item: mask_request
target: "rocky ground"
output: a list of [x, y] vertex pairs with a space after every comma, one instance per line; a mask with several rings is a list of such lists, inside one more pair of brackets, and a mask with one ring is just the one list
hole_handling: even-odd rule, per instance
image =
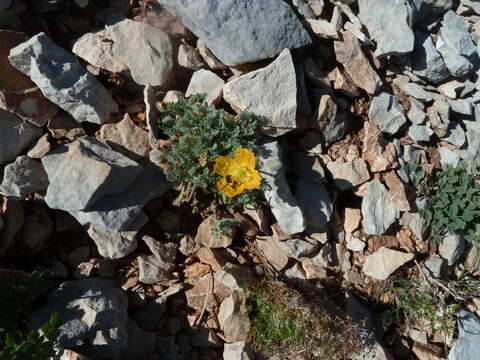
[[[426, 204], [417, 194], [408, 166], [415, 163], [431, 174], [442, 166], [477, 161], [480, 155], [480, 2], [468, 0], [291, 0], [262, 0], [54, 1], [0, 0], [0, 201], [0, 268], [29, 272], [39, 268], [52, 270], [57, 284], [32, 316], [32, 327], [38, 327], [57, 311], [62, 321], [57, 345], [60, 359], [411, 359], [474, 360], [480, 345], [480, 303], [478, 292], [446, 287], [462, 271], [479, 280], [480, 248], [457, 234], [447, 235], [439, 245], [429, 241], [429, 227], [420, 211]], [[206, 94], [206, 102], [233, 115], [248, 111], [261, 117], [262, 141], [256, 162], [265, 184], [265, 203], [258, 208], [246, 207], [231, 214], [239, 226], [229, 234], [216, 236], [212, 211], [197, 211], [195, 205], [174, 206], [178, 186], [167, 181], [159, 161], [165, 139], [157, 125], [164, 104], [196, 94]], [[340, 338], [332, 353], [324, 352], [325, 339], [260, 349], [255, 342], [255, 321], [247, 310], [249, 293], [260, 283], [269, 283], [278, 301], [296, 309], [311, 309], [301, 314], [305, 324], [314, 319], [334, 319]], [[395, 310], [408, 294], [430, 294], [432, 287], [436, 296], [446, 288], [445, 307], [419, 311], [426, 317], [444, 319], [451, 332], [404, 313], [398, 317]]]

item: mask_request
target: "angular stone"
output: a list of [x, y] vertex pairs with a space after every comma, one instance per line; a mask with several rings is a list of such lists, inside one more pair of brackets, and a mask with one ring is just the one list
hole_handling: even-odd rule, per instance
[[327, 180], [323, 166], [323, 162], [320, 157], [316, 156], [312, 154], [301, 152], [296, 152], [294, 158], [294, 168], [297, 175], [301, 176], [310, 181], [317, 182], [326, 183]]
[[395, 171], [390, 171], [383, 176], [384, 180], [388, 188], [389, 188], [388, 195], [393, 205], [400, 211], [409, 211], [411, 208], [408, 200], [406, 191], [406, 187]]
[[284, 252], [287, 256], [299, 260], [304, 257], [312, 254], [316, 250], [320, 247], [320, 243], [316, 240], [305, 238], [307, 239], [294, 239], [283, 241], [279, 241], [278, 245]]
[[0, 30], [0, 67], [2, 70], [0, 73], [0, 81], [2, 89], [0, 91], [0, 108], [13, 113], [25, 120], [35, 125], [42, 127], [57, 113], [57, 106], [46, 99], [39, 90], [35, 88], [35, 84], [24, 74], [16, 69], [9, 63], [8, 59], [9, 51], [28, 39], [24, 34], [8, 30]]
[[106, 26], [107, 34], [113, 40], [112, 51], [115, 57], [119, 59], [129, 70], [129, 72], [135, 82], [141, 85], [145, 85], [167, 87], [173, 76], [174, 68], [173, 54], [174, 54], [172, 42], [169, 35], [161, 30], [143, 22], [138, 22], [125, 18], [117, 22]]
[[215, 280], [234, 291], [242, 292], [256, 280], [254, 276], [247, 267], [230, 263], [227, 263], [223, 268], [215, 273]]
[[460, 160], [459, 156], [456, 152], [449, 149], [445, 147], [439, 147], [438, 150], [440, 154], [440, 161], [441, 165], [445, 166], [446, 165], [450, 165], [454, 167], [456, 167]]
[[449, 266], [453, 265], [463, 254], [465, 250], [465, 242], [462, 235], [458, 234], [453, 235], [449, 234], [445, 236], [439, 246], [438, 250], [440, 255], [443, 259], [447, 260]]
[[109, 120], [110, 114], [118, 111], [118, 107], [108, 92], [95, 78], [92, 74], [82, 67], [76, 58], [65, 50], [52, 42], [44, 33], [40, 33], [11, 50], [9, 60], [13, 66], [28, 76], [39, 88], [45, 97], [72, 115], [75, 120], [79, 122], [85, 121], [99, 124], [103, 124]]
[[73, 141], [78, 138], [86, 135], [85, 131], [81, 124], [75, 121], [68, 113], [60, 112], [49, 121], [47, 127], [49, 131], [53, 138], [58, 139], [63, 139], [65, 138], [71, 141]]
[[181, 44], [179, 48], [178, 53], [178, 64], [181, 66], [194, 71], [199, 70], [204, 64], [200, 55], [195, 48], [185, 44]]
[[379, 129], [375, 124], [369, 121], [370, 122], [365, 122], [365, 136], [363, 140], [363, 147], [362, 158], [368, 163], [371, 172], [379, 172], [398, 167], [397, 154], [394, 144], [384, 138]]
[[162, 262], [161, 264], [155, 256], [141, 255], [137, 257], [139, 273], [138, 281], [144, 284], [151, 285], [161, 281], [166, 281], [171, 279], [170, 270], [169, 268], [164, 268]]
[[97, 135], [101, 139], [105, 141], [112, 149], [119, 152], [128, 157], [139, 160], [148, 156], [150, 149], [148, 133], [139, 127], [131, 120], [129, 115], [125, 114], [123, 120], [115, 124], [106, 124], [102, 126]]
[[411, 28], [412, 24], [412, 17], [413, 9], [409, 2], [404, 0], [395, 0], [391, 1], [387, 4], [382, 0], [358, 0], [359, 12], [359, 16], [362, 22], [368, 30], [370, 36], [374, 39], [377, 44], [377, 48], [375, 52], [375, 57], [380, 58], [392, 55], [401, 55], [410, 53], [414, 47], [414, 35]]
[[295, 264], [289, 268], [285, 270], [284, 274], [287, 278], [297, 280], [303, 280], [307, 279], [307, 276], [301, 264], [297, 262], [295, 262]]
[[372, 67], [364, 53], [358, 40], [348, 32], [342, 32], [343, 41], [335, 41], [334, 44], [336, 58], [343, 66], [346, 72], [357, 86], [363, 89], [370, 94], [374, 94], [381, 85], [381, 79]]
[[460, 123], [455, 121], [451, 121], [448, 128], [447, 129], [445, 136], [442, 137], [442, 140], [448, 142], [453, 145], [458, 147], [458, 148], [462, 147], [465, 143], [466, 139], [466, 135], [464, 130], [460, 124]]
[[29, 211], [25, 217], [25, 222], [22, 228], [16, 237], [20, 247], [28, 250], [31, 254], [35, 254], [41, 250], [52, 234], [54, 226], [45, 207], [36, 204], [29, 207]]
[[152, 237], [147, 235], [143, 235], [142, 239], [146, 244], [155, 257], [157, 263], [160, 263], [162, 268], [168, 271], [172, 270], [174, 268], [175, 264], [176, 255], [178, 247], [177, 243], [159, 241]]
[[417, 142], [426, 142], [430, 141], [430, 137], [433, 135], [433, 131], [430, 127], [422, 125], [418, 125], [412, 124], [409, 128], [408, 134], [412, 140], [416, 141]]
[[426, 33], [419, 31], [415, 31], [415, 43], [414, 50], [411, 55], [412, 67], [412, 72], [416, 75], [434, 84], [438, 84], [447, 78], [449, 74], [447, 67], [442, 57], [436, 48], [431, 37]]
[[328, 169], [331, 174], [336, 186], [341, 190], [346, 190], [361, 184], [369, 180], [370, 179], [370, 175], [364, 160], [360, 158], [354, 159], [356, 160], [346, 162], [336, 161], [327, 163], [326, 165]]
[[295, 197], [303, 213], [307, 226], [311, 227], [311, 229], [317, 231], [325, 229], [333, 211], [333, 205], [331, 200], [327, 191], [322, 183], [317, 183], [298, 177], [296, 184], [296, 188]]
[[196, 252], [196, 256], [202, 263], [210, 265], [213, 270], [216, 271], [220, 270], [227, 262], [222, 252], [216, 249], [202, 247]]
[[441, 278], [442, 274], [446, 267], [446, 260], [440, 257], [436, 256], [431, 256], [425, 263], [424, 265], [430, 275], [436, 278]]
[[461, 310], [458, 314], [458, 325], [459, 333], [458, 340], [453, 345], [448, 354], [448, 360], [474, 360], [478, 358], [478, 350], [480, 346], [480, 321], [476, 315], [465, 310]]
[[159, 197], [169, 189], [171, 185], [166, 179], [162, 171], [156, 166], [152, 165], [148, 165], [122, 193], [108, 195], [103, 197], [99, 200], [90, 208], [84, 211], [68, 211], [81, 225], [91, 225], [98, 229], [113, 231], [131, 231], [138, 230], [149, 221], [141, 208], [149, 201], [157, 197]]
[[51, 209], [74, 210], [84, 210], [92, 206], [97, 200], [106, 195], [119, 193], [125, 190], [140, 173], [143, 168], [137, 163], [118, 153], [94, 138], [84, 138], [60, 148], [41, 159], [48, 176], [50, 183], [45, 200]]
[[222, 90], [225, 83], [221, 78], [214, 73], [208, 70], [200, 69], [193, 74], [186, 92], [186, 97], [197, 94], [207, 94], [205, 101], [209, 104], [218, 105], [222, 98]]
[[378, 280], [385, 280], [396, 270], [401, 266], [414, 258], [414, 255], [410, 253], [406, 253], [390, 249], [382, 247], [371, 255], [369, 255], [366, 259], [362, 269], [365, 274]]
[[201, 56], [205, 62], [211, 70], [222, 70], [226, 68], [226, 66], [217, 59], [206, 46], [205, 42], [200, 39], [198, 39], [197, 43], [197, 47]]
[[415, 83], [410, 82], [403, 86], [402, 89], [406, 94], [419, 100], [425, 102], [429, 102], [433, 101], [433, 99], [432, 95], [428, 92], [421, 86]]
[[0, 193], [14, 200], [19, 200], [24, 197], [35, 192], [40, 192], [46, 190], [49, 184], [48, 177], [41, 163], [26, 156], [19, 156], [15, 161], [15, 162], [6, 166], [4, 172], [3, 180], [0, 186]]
[[[223, 89], [223, 94], [225, 101], [229, 103], [237, 112], [249, 111], [260, 117], [261, 129], [264, 134], [271, 136], [280, 136], [296, 128], [297, 126], [296, 118], [297, 108], [297, 79], [294, 64], [289, 50], [284, 50], [274, 62], [264, 68], [248, 73], [228, 82]], [[281, 92], [277, 91], [281, 88]]]
[[345, 237], [346, 241], [346, 245], [347, 249], [354, 251], [361, 252], [365, 249], [366, 243], [362, 240], [358, 238], [355, 237], [349, 233], [347, 233]]
[[223, 234], [217, 234], [214, 230], [214, 226], [213, 221], [216, 220], [210, 217], [207, 218], [199, 225], [195, 239], [196, 243], [203, 247], [216, 248], [227, 248], [232, 244], [233, 238], [235, 228], [232, 228], [232, 232], [231, 235]]
[[306, 19], [311, 29], [314, 34], [321, 38], [333, 39], [337, 40], [339, 39], [339, 35], [337, 30], [334, 25], [333, 25], [329, 22], [325, 20]]
[[0, 164], [7, 161], [12, 161], [28, 147], [34, 143], [42, 134], [41, 128], [39, 128], [26, 122], [19, 117], [9, 112], [0, 109]]
[[374, 122], [378, 126], [380, 130], [389, 134], [394, 135], [402, 126], [406, 121], [403, 108], [398, 102], [394, 96], [386, 92], [382, 92], [374, 97], [371, 103], [368, 114], [369, 120]]
[[110, 259], [120, 259], [132, 253], [137, 247], [137, 231], [131, 231], [115, 232], [97, 229], [91, 226], [89, 226], [87, 233], [97, 246], [98, 252], [102, 257]]
[[365, 195], [362, 201], [362, 215], [363, 219], [362, 223], [365, 233], [372, 235], [379, 235], [384, 234], [395, 221], [398, 218], [399, 212], [393, 204], [384, 185], [379, 180], [375, 179], [369, 184]]
[[407, 114], [408, 119], [414, 124], [417, 125], [421, 125], [425, 123], [426, 121], [426, 114], [424, 110], [424, 105], [419, 101], [413, 98], [410, 98], [410, 109]]
[[258, 237], [255, 241], [256, 246], [257, 246], [261, 253], [266, 259], [271, 266], [277, 271], [280, 271], [285, 268], [289, 260], [288, 256], [280, 245], [280, 242], [273, 237], [267, 237], [260, 239]]
[[[248, 2], [236, 0], [225, 0], [216, 4], [209, 1], [185, 0], [158, 0], [172, 14], [181, 19], [184, 24], [199, 38], [205, 41], [206, 45], [223, 64], [230, 66], [257, 61], [275, 56], [285, 49], [302, 47], [311, 43], [310, 37], [293, 11], [286, 3], [280, 3], [275, 0], [265, 0], [261, 2]], [[264, 21], [268, 18], [272, 21]]]
[[305, 230], [305, 220], [303, 216], [302, 211], [298, 205], [297, 201], [291, 192], [285, 176], [285, 168], [282, 161], [282, 151], [278, 142], [269, 142], [259, 147], [258, 168], [267, 187], [264, 191], [265, 196], [281, 229], [289, 234], [294, 234], [299, 233]]
[[27, 154], [28, 157], [32, 159], [40, 159], [44, 156], [49, 152], [51, 151], [51, 145], [48, 138], [49, 136], [50, 135], [46, 134], [40, 138], [37, 142], [33, 148], [31, 148]]
[[345, 208], [345, 217], [344, 228], [347, 233], [351, 233], [358, 228], [359, 225], [362, 218], [360, 209], [352, 208]]

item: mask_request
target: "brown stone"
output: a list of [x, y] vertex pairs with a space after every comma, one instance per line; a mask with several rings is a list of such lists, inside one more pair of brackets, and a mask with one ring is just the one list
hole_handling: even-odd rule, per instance
[[266, 237], [261, 239], [259, 238], [256, 239], [255, 243], [258, 248], [263, 256], [273, 268], [277, 271], [281, 271], [287, 265], [288, 261], [288, 257], [285, 252], [278, 244], [278, 240], [276, 240], [272, 237]]
[[358, 228], [359, 225], [362, 217], [361, 215], [361, 211], [360, 209], [352, 208], [345, 208], [345, 217], [344, 228], [346, 232], [351, 233]]
[[248, 316], [241, 314], [232, 314], [225, 322], [222, 327], [224, 334], [225, 340], [228, 342], [235, 342], [244, 341], [247, 339], [250, 328], [250, 322]]
[[258, 232], [258, 228], [254, 221], [251, 220], [251, 219], [244, 215], [240, 213], [236, 213], [234, 214], [234, 218], [239, 224], [239, 226], [242, 232], [247, 236], [252, 237], [256, 236], [257, 232]]
[[425, 345], [415, 342], [413, 347], [412, 350], [419, 359], [420, 360], [440, 360], [444, 358], [441, 355], [441, 347], [433, 344]]
[[324, 95], [320, 97], [319, 105], [315, 117], [317, 124], [316, 124], [322, 131], [326, 128], [335, 117], [337, 113], [337, 106], [330, 95]]
[[227, 262], [221, 251], [215, 249], [207, 248], [203, 247], [198, 250], [196, 254], [197, 257], [202, 263], [210, 265], [214, 271], [220, 270]]
[[380, 172], [398, 167], [396, 151], [394, 145], [383, 137], [379, 128], [371, 122], [365, 122], [365, 135], [363, 141], [363, 151], [362, 156], [365, 161], [369, 164], [371, 172]]
[[187, 290], [184, 292], [187, 300], [187, 305], [198, 312], [202, 310], [205, 304], [206, 310], [211, 311], [225, 298], [231, 294], [231, 289], [214, 280], [213, 274], [208, 274], [198, 277], [187, 278], [185, 281], [187, 284]]
[[398, 176], [395, 171], [390, 171], [383, 176], [385, 182], [389, 189], [388, 195], [393, 204], [398, 210], [403, 211], [408, 211], [411, 209], [406, 193], [405, 185], [402, 181]]
[[350, 97], [356, 97], [360, 95], [360, 91], [348, 74], [344, 73], [337, 68], [334, 71], [335, 78], [333, 84], [333, 88], [338, 91]]
[[26, 41], [28, 37], [22, 33], [6, 30], [0, 30], [0, 108], [16, 114], [25, 120], [40, 127], [44, 126], [58, 111], [58, 107], [46, 99], [29, 77], [16, 69], [9, 63], [8, 58], [11, 49]]
[[68, 113], [60, 112], [49, 121], [47, 127], [51, 134], [53, 138], [57, 139], [61, 139], [65, 138], [69, 140], [73, 141], [78, 138], [86, 135], [85, 131], [81, 124], [74, 120]]
[[216, 233], [213, 229], [213, 219], [209, 217], [206, 219], [199, 225], [195, 239], [196, 243], [202, 246], [212, 248], [227, 248], [231, 245], [233, 238], [235, 228], [232, 228], [232, 234], [228, 235]]
[[304, 263], [302, 263], [303, 270], [305, 271], [306, 277], [308, 279], [325, 279], [328, 277], [326, 268]]
[[203, 275], [211, 271], [211, 267], [209, 265], [200, 263], [199, 264], [198, 262], [191, 265], [189, 265], [184, 269], [183, 273], [186, 278], [191, 277], [198, 277]]

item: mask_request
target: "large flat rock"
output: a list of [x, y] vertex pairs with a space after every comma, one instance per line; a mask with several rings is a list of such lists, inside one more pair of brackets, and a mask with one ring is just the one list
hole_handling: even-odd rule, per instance
[[208, 49], [225, 65], [234, 66], [273, 57], [285, 49], [291, 49], [301, 47], [311, 43], [311, 38], [291, 8], [282, 0], [264, 0], [260, 1], [240, 0], [157, 0], [171, 13], [177, 17], [197, 36], [204, 41]]
[[368, 185], [366, 193], [362, 201], [362, 212], [363, 222], [362, 222], [365, 233], [372, 235], [383, 235], [399, 216], [399, 212], [395, 207], [391, 200], [385, 187], [379, 180], [375, 179]]
[[372, 254], [367, 257], [363, 266], [363, 272], [367, 275], [376, 279], [381, 280], [386, 280], [394, 271], [407, 262], [413, 259], [414, 255], [410, 253], [406, 253], [390, 249], [383, 247], [378, 250]]
[[13, 66], [28, 76], [35, 83], [46, 98], [71, 114], [76, 121], [81, 122], [85, 121], [100, 124], [107, 122], [111, 113], [117, 112], [118, 108], [108, 92], [87, 69], [82, 66], [74, 56], [54, 43], [43, 33], [40, 33], [10, 50], [9, 61]]
[[223, 90], [224, 99], [238, 112], [247, 111], [251, 112], [260, 117], [262, 132], [270, 136], [280, 136], [296, 128], [297, 98], [297, 79], [293, 60], [289, 50], [284, 50], [275, 61], [266, 67], [246, 74], [235, 79], [224, 85]]

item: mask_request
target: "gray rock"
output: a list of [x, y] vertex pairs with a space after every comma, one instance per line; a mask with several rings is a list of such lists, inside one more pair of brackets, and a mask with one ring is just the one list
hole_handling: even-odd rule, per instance
[[448, 360], [474, 360], [478, 358], [478, 350], [480, 346], [480, 321], [476, 315], [465, 310], [461, 310], [458, 314], [458, 322], [459, 336], [457, 341], [453, 345], [448, 355]]
[[374, 179], [368, 186], [362, 201], [362, 214], [363, 220], [362, 222], [364, 231], [368, 234], [373, 235], [383, 235], [399, 216], [399, 212], [395, 207], [389, 197], [386, 188], [378, 179]]
[[28, 250], [30, 254], [35, 254], [41, 250], [52, 234], [54, 226], [45, 207], [35, 203], [29, 206], [29, 211], [25, 217], [25, 222], [19, 233], [16, 236], [17, 241], [21, 247]]
[[128, 255], [137, 248], [137, 231], [111, 232], [113, 231], [100, 230], [90, 226], [87, 231], [90, 238], [94, 241], [97, 246], [98, 252], [102, 257], [112, 259], [120, 259]]
[[414, 255], [410, 253], [406, 253], [382, 247], [374, 253], [370, 255], [366, 258], [362, 269], [365, 274], [376, 279], [381, 280], [385, 280], [396, 270], [401, 266], [414, 258]]
[[34, 143], [42, 134], [41, 128], [39, 128], [26, 122], [19, 117], [9, 112], [0, 109], [0, 164], [7, 161], [14, 161], [18, 155], [28, 147]]
[[425, 263], [424, 265], [426, 269], [430, 275], [436, 278], [441, 278], [442, 274], [446, 267], [446, 260], [440, 257], [436, 256], [431, 256]]
[[433, 135], [433, 131], [430, 127], [423, 125], [416, 125], [414, 124], [410, 126], [408, 133], [411, 139], [417, 142], [425, 142], [429, 141], [431, 136]]
[[3, 180], [0, 186], [0, 193], [14, 200], [19, 200], [24, 197], [35, 192], [41, 192], [47, 189], [49, 184], [48, 177], [41, 163], [26, 156], [19, 156], [15, 162], [6, 166], [4, 172]]
[[301, 264], [297, 262], [295, 262], [295, 264], [289, 268], [285, 270], [284, 274], [288, 279], [304, 280], [307, 278], [304, 270]]
[[454, 167], [457, 166], [457, 165], [460, 160], [460, 156], [456, 152], [449, 149], [445, 147], [439, 147], [438, 150], [440, 154], [440, 162], [442, 166], [446, 165], [450, 165]]
[[179, 48], [178, 53], [178, 64], [181, 66], [194, 71], [199, 70], [204, 64], [202, 58], [195, 48], [186, 44], [182, 44]]
[[168, 85], [173, 76], [174, 71], [173, 48], [172, 42], [169, 36], [161, 30], [146, 23], [135, 21], [128, 19], [123, 19], [113, 24], [108, 24], [106, 28], [108, 35], [113, 40], [112, 51], [115, 57], [119, 59], [129, 70], [130, 74], [135, 82], [141, 85], [160, 86], [164, 88]]
[[423, 217], [417, 212], [405, 212], [400, 220], [400, 225], [407, 226], [418, 239], [424, 241], [428, 227]]
[[217, 59], [211, 52], [207, 47], [205, 43], [202, 39], [198, 39], [197, 43], [197, 47], [201, 56], [210, 69], [216, 71], [221, 70], [223, 70], [227, 67]]
[[141, 174], [134, 180], [126, 190], [121, 193], [105, 196], [98, 200], [90, 209], [83, 211], [68, 211], [81, 225], [90, 225], [100, 230], [119, 231], [131, 231], [138, 230], [145, 225], [148, 219], [142, 210], [143, 206], [149, 201], [162, 195], [169, 189], [171, 185], [166, 179], [164, 175], [160, 169], [153, 165], [147, 165]]
[[337, 114], [328, 124], [322, 131], [324, 136], [326, 145], [329, 146], [334, 142], [340, 140], [344, 138], [348, 127], [349, 119], [348, 117], [342, 114]]
[[91, 73], [81, 66], [77, 59], [65, 50], [52, 42], [44, 33], [39, 33], [11, 50], [9, 58], [10, 63], [16, 68], [30, 77], [33, 82], [37, 85], [45, 97], [72, 115], [75, 120], [79, 122], [87, 121], [98, 124], [102, 124], [108, 121], [111, 113], [117, 112], [118, 108], [106, 89], [99, 83]]
[[138, 281], [142, 283], [151, 285], [161, 281], [171, 280], [170, 270], [171, 270], [170, 264], [166, 269], [163, 263], [154, 256], [142, 255], [137, 257], [139, 273]]
[[214, 73], [208, 70], [204, 69], [200, 69], [194, 73], [190, 81], [189, 85], [185, 94], [186, 97], [197, 94], [206, 94], [206, 98], [205, 101], [209, 104], [218, 105], [222, 98], [222, 90], [225, 83], [221, 78]]
[[477, 121], [464, 121], [466, 129], [467, 147], [467, 158], [478, 161], [480, 154], [480, 123], [478, 119], [480, 119], [480, 111], [478, 111], [477, 115]]
[[363, 89], [370, 94], [374, 94], [381, 85], [381, 79], [372, 67], [361, 47], [360, 42], [352, 35], [348, 32], [342, 32], [343, 41], [335, 41], [334, 46], [335, 54], [338, 62], [342, 64], [346, 72], [351, 78], [355, 85]]
[[297, 175], [303, 177], [308, 180], [315, 182], [319, 182], [324, 183], [328, 182], [325, 174], [325, 170], [323, 166], [323, 162], [320, 157], [316, 156], [316, 155], [303, 152], [296, 152], [294, 158], [294, 169]]
[[410, 98], [410, 109], [407, 114], [408, 119], [414, 124], [417, 125], [421, 125], [425, 123], [426, 121], [426, 114], [424, 111], [424, 105], [419, 101], [413, 98]]
[[252, 358], [249, 354], [249, 349], [245, 341], [241, 341], [243, 342], [227, 343], [224, 345], [223, 358], [225, 360], [251, 360]]
[[447, 132], [444, 137], [442, 137], [443, 140], [447, 142], [460, 148], [461, 147], [465, 144], [466, 139], [466, 135], [464, 130], [460, 124], [459, 122], [451, 121], [447, 130]]
[[[229, 103], [237, 112], [250, 111], [260, 117], [262, 132], [270, 136], [280, 136], [296, 128], [297, 98], [297, 78], [295, 68], [290, 51], [286, 49], [280, 54], [276, 60], [266, 67], [243, 75], [227, 83], [223, 88], [223, 94], [225, 101]], [[281, 89], [280, 93], [277, 89]]]
[[409, 332], [409, 335], [412, 340], [419, 343], [427, 345], [428, 343], [427, 331], [422, 331], [415, 329], [411, 328]]
[[313, 239], [304, 238], [306, 239], [294, 239], [282, 241], [278, 241], [278, 246], [283, 250], [288, 257], [294, 258], [298, 260], [303, 257], [310, 255], [316, 250], [320, 247], [320, 243]]
[[450, 47], [446, 43], [441, 34], [440, 34], [437, 39], [436, 47], [438, 51], [442, 56], [449, 71], [451, 75], [458, 78], [462, 77], [466, 75], [472, 71], [474, 67], [472, 63], [466, 58], [457, 53]]
[[465, 250], [465, 242], [462, 236], [458, 234], [452, 235], [448, 233], [443, 239], [439, 246], [438, 250], [440, 255], [443, 259], [447, 260], [449, 266], [453, 265], [463, 254]]
[[394, 135], [406, 121], [403, 108], [398, 102], [394, 96], [386, 92], [382, 92], [374, 97], [370, 106], [368, 115], [370, 120], [374, 122], [378, 126], [381, 131]]
[[433, 101], [432, 95], [428, 92], [421, 86], [415, 83], [408, 83], [402, 87], [402, 89], [406, 94], [415, 98], [422, 101], [427, 102]]
[[299, 233], [305, 230], [305, 220], [296, 199], [292, 194], [285, 177], [285, 168], [282, 161], [282, 151], [280, 145], [276, 142], [270, 142], [259, 147], [258, 168], [267, 187], [264, 191], [265, 196], [279, 225], [283, 231], [289, 234], [294, 234]]
[[215, 280], [231, 289], [232, 291], [236, 291], [243, 292], [246, 287], [255, 281], [255, 277], [254, 276], [247, 267], [230, 263], [227, 263], [223, 268], [215, 273]]
[[394, 55], [401, 55], [409, 53], [414, 49], [414, 35], [411, 26], [413, 9], [408, 1], [402, 0], [397, 0], [391, 1], [387, 4], [381, 0], [358, 0], [359, 10], [359, 16], [362, 22], [368, 30], [369, 34], [377, 42], [377, 48], [375, 52], [375, 57], [379, 58]]
[[156, 258], [157, 262], [161, 263], [162, 268], [167, 269], [168, 272], [173, 269], [175, 265], [176, 254], [178, 248], [178, 244], [171, 242], [162, 242], [153, 238], [153, 237], [147, 235], [143, 235], [142, 239]]
[[330, 162], [326, 164], [327, 167], [334, 181], [336, 186], [341, 190], [346, 190], [356, 186], [362, 184], [370, 179], [370, 174], [367, 168], [366, 163], [362, 158], [358, 158], [354, 160], [346, 162], [338, 161]]
[[456, 99], [457, 97], [457, 93], [462, 91], [465, 87], [464, 83], [460, 82], [456, 80], [452, 80], [452, 81], [447, 82], [439, 86], [438, 89], [442, 94], [451, 99]]
[[474, 115], [475, 106], [474, 102], [470, 101], [470, 99], [465, 99], [453, 100], [447, 99], [447, 102], [450, 104], [452, 112], [462, 115], [464, 115], [470, 118]]
[[32, 325], [36, 330], [47, 321], [52, 313], [58, 312], [61, 320], [60, 334], [57, 340], [60, 347], [69, 349], [82, 346], [82, 355], [95, 358], [106, 357], [113, 359], [119, 359], [123, 351], [127, 350], [128, 341], [127, 324], [127, 312], [128, 302], [126, 294], [117, 285], [115, 281], [97, 278], [93, 278], [72, 282], [64, 282], [48, 296], [46, 306], [32, 313]]
[[312, 182], [303, 178], [299, 177], [296, 183], [296, 188], [295, 197], [303, 213], [307, 226], [311, 227], [312, 230], [323, 230], [325, 229], [333, 211], [333, 205], [327, 191], [322, 183], [318, 183]]
[[442, 57], [436, 48], [430, 36], [422, 31], [415, 31], [415, 43], [414, 50], [411, 55], [412, 67], [412, 72], [416, 75], [432, 83], [437, 84], [446, 79], [449, 75], [447, 67]]
[[184, 24], [198, 37], [203, 40], [216, 57], [224, 64], [230, 66], [253, 62], [275, 56], [285, 49], [302, 47], [311, 43], [310, 37], [293, 11], [287, 4], [276, 0], [265, 0], [260, 3], [242, 0], [228, 0], [213, 3], [205, 0], [158, 0], [172, 14], [181, 19]]
[[117, 194], [125, 190], [142, 171], [142, 167], [132, 160], [112, 150], [106, 145], [92, 137], [81, 139], [59, 148], [43, 158], [42, 162], [48, 175], [50, 183], [45, 198], [46, 203], [53, 209], [72, 210], [86, 210], [104, 195]]

